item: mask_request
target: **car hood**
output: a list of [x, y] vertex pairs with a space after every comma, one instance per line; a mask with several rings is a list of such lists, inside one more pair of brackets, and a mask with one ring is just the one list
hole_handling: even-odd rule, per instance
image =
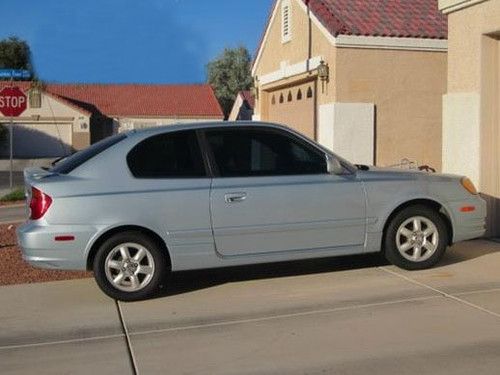
[[393, 168], [380, 168], [382, 167], [369, 166], [367, 170], [358, 170], [357, 173], [358, 178], [365, 180], [371, 180], [375, 179], [378, 180], [382, 179], [393, 180], [418, 180], [441, 181], [460, 180], [463, 176], [448, 174], [432, 173], [416, 170]]

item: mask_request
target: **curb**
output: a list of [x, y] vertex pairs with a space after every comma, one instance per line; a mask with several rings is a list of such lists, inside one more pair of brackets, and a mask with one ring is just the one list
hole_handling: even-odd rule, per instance
[[0, 211], [1, 209], [12, 208], [16, 208], [25, 207], [25, 204], [13, 204], [11, 205], [8, 204], [4, 205], [0, 205]]

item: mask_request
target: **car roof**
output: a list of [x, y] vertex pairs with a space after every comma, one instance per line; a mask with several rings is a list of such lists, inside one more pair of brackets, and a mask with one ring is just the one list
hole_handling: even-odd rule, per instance
[[167, 132], [186, 130], [209, 129], [211, 128], [230, 127], [253, 126], [258, 127], [277, 128], [290, 131], [293, 130], [288, 127], [279, 124], [256, 121], [214, 121], [210, 122], [179, 123], [167, 125], [161, 125], [143, 129], [137, 129], [126, 132], [130, 135], [134, 134], [141, 135], [152, 135]]

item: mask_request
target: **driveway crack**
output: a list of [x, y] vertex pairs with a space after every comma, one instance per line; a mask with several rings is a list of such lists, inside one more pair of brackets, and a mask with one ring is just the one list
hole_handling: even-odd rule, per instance
[[424, 283], [416, 280], [398, 272], [389, 269], [385, 267], [376, 267], [385, 272], [395, 276], [403, 279], [411, 283], [422, 287], [432, 291], [439, 294], [443, 297], [450, 299], [478, 310], [493, 316], [500, 318], [500, 314], [465, 300], [441, 290]]
[[119, 301], [115, 300], [117, 311], [122, 329], [124, 335], [130, 362], [131, 367], [133, 375], [139, 375], [137, 363], [130, 337], [129, 332], [127, 327]]

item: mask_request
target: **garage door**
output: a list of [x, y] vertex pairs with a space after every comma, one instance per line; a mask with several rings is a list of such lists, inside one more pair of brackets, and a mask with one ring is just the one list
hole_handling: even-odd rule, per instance
[[296, 130], [312, 139], [315, 139], [315, 105], [316, 97], [315, 82], [309, 82], [270, 92], [268, 96], [268, 121], [286, 125]]
[[72, 124], [14, 124], [13, 149], [14, 157], [19, 158], [33, 158], [58, 157], [67, 155], [71, 152], [72, 134]]

